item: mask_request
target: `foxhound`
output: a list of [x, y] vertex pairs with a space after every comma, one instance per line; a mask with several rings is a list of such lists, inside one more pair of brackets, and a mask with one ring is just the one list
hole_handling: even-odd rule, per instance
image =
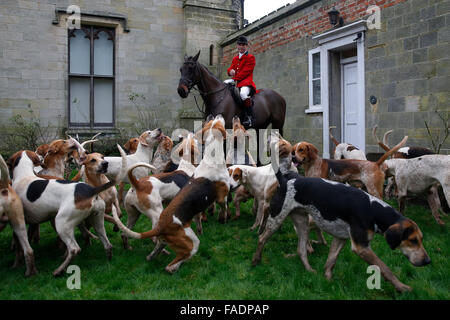
[[[80, 145], [76, 139], [69, 137], [68, 139], [64, 140], [61, 139], [55, 140], [50, 143], [46, 153], [43, 158], [43, 163], [42, 167], [43, 169], [38, 172], [39, 175], [43, 175], [56, 177], [64, 179], [64, 173], [67, 160], [72, 152], [77, 151], [80, 155], [85, 156], [85, 152], [84, 148]], [[41, 145], [40, 152], [43, 152], [44, 148]]]
[[407, 135], [400, 143], [388, 152], [387, 152], [378, 160], [374, 162], [363, 160], [344, 159], [340, 160], [323, 159], [319, 157], [318, 150], [313, 144], [306, 142], [300, 142], [294, 145], [292, 153], [293, 161], [294, 165], [301, 164], [305, 171], [305, 176], [310, 177], [319, 177], [345, 183], [346, 182], [359, 181], [363, 183], [367, 189], [368, 193], [382, 199], [385, 174], [382, 166], [384, 161], [401, 147], [407, 141]]
[[[80, 181], [83, 177], [83, 181], [89, 185], [94, 187], [98, 187], [109, 182], [109, 179], [103, 174], [107, 171], [108, 163], [103, 155], [99, 153], [91, 153], [86, 156], [83, 162], [81, 162], [82, 167], [76, 176], [71, 181]], [[116, 188], [110, 188], [98, 194], [105, 201], [105, 212], [104, 219], [109, 222], [115, 224], [115, 232], [117, 227], [113, 218], [109, 215], [113, 209], [117, 211], [119, 217], [123, 216], [122, 215], [118, 199], [118, 192]]]
[[337, 128], [334, 126], [330, 126], [329, 129], [329, 134], [332, 141], [335, 145], [336, 147], [334, 153], [334, 158], [335, 160], [342, 159], [348, 159], [367, 160], [367, 159], [363, 151], [359, 149], [355, 146], [351, 144], [345, 143], [339, 143], [336, 139], [331, 133], [332, 129], [333, 128]]
[[13, 181], [12, 186], [19, 196], [23, 203], [25, 219], [27, 223], [37, 224], [54, 219], [56, 231], [67, 248], [67, 254], [63, 263], [53, 272], [54, 276], [61, 275], [70, 262], [81, 250], [74, 237], [74, 228], [86, 219], [93, 225], [104, 246], [108, 257], [111, 258], [112, 246], [107, 237], [104, 226], [104, 220], [105, 202], [97, 194], [114, 186], [117, 180], [121, 180], [126, 171], [126, 157], [122, 148], [118, 146], [122, 159], [122, 167], [117, 177], [111, 181], [98, 187], [93, 187], [85, 183], [55, 179], [49, 180], [37, 177], [33, 171], [33, 167], [41, 164], [38, 157], [33, 151], [18, 151], [10, 159], [13, 175]]
[[397, 196], [400, 212], [404, 213], [407, 195], [414, 194], [427, 194], [427, 199], [433, 216], [438, 224], [444, 224], [440, 217], [439, 213], [441, 206], [437, 190], [437, 183], [441, 183], [446, 201], [450, 205], [450, 155], [438, 155], [424, 155], [416, 158], [406, 159], [397, 158], [384, 161], [387, 167], [386, 174], [394, 177], [397, 188]]
[[[158, 128], [152, 131], [146, 131], [140, 135], [139, 139], [139, 143], [136, 152], [133, 154], [126, 156], [128, 166], [131, 166], [139, 162], [149, 163], [150, 164], [153, 158], [153, 149], [155, 145], [159, 142], [162, 136], [162, 132], [160, 128]], [[107, 171], [105, 174], [108, 179], [113, 179], [117, 176], [120, 171], [122, 161], [121, 157], [110, 157], [105, 157], [105, 161], [109, 163]], [[148, 170], [143, 168], [136, 169], [134, 174], [138, 178], [144, 177], [148, 175]], [[124, 175], [122, 179], [123, 182], [129, 183], [128, 176]]]
[[[246, 145], [246, 138], [250, 136], [240, 121], [240, 117], [234, 116], [232, 123], [232, 134], [230, 139], [228, 139], [228, 148], [226, 159], [227, 166], [236, 165], [249, 165], [256, 167], [256, 163], [249, 152], [245, 147]], [[242, 185], [235, 190], [233, 202], [235, 207], [235, 215], [233, 219], [238, 219], [240, 216], [240, 203], [248, 200], [254, 197], [254, 195]], [[256, 215], [257, 209], [257, 202], [254, 201], [252, 210], [254, 215]], [[231, 199], [231, 193], [229, 196], [229, 202]]]
[[[4, 221], [5, 225], [9, 221], [14, 232], [14, 236], [16, 237], [22, 248], [25, 259], [26, 271], [24, 276], [30, 276], [36, 274], [37, 270], [35, 266], [33, 250], [30, 245], [28, 239], [22, 202], [17, 194], [10, 184], [10, 180], [8, 168], [2, 156], [0, 154], [0, 175], [1, 173], [0, 182], [0, 217], [5, 215], [8, 219]], [[14, 265], [14, 267], [18, 265], [20, 254], [18, 245], [16, 248], [16, 259]]]
[[[124, 205], [127, 212], [127, 228], [133, 229], [140, 215], [143, 214], [152, 221], [152, 226], [156, 226], [163, 209], [163, 204], [173, 199], [181, 189], [185, 186], [195, 170], [193, 158], [198, 156], [199, 152], [192, 134], [190, 134], [177, 148], [178, 154], [181, 158], [178, 169], [169, 173], [160, 173], [138, 179], [133, 176], [133, 170], [138, 167], [143, 166], [155, 171], [155, 167], [151, 165], [143, 163], [138, 163], [132, 166], [128, 170], [128, 174], [131, 186], [125, 198]], [[128, 243], [128, 237], [122, 234], [124, 249], [131, 249]]]
[[338, 256], [348, 239], [350, 239], [352, 251], [369, 264], [378, 266], [384, 278], [393, 284], [396, 289], [401, 292], [411, 290], [410, 287], [400, 282], [382, 260], [376, 256], [370, 247], [370, 243], [375, 233], [382, 233], [392, 250], [398, 248], [414, 266], [428, 265], [431, 261], [422, 243], [423, 235], [415, 222], [404, 217], [385, 202], [359, 189], [333, 181], [317, 178], [300, 177], [286, 171], [286, 163], [281, 161], [276, 176], [279, 186], [272, 198], [270, 205], [270, 214], [264, 232], [259, 236], [257, 249], [252, 261], [253, 266], [260, 263], [263, 248], [268, 239], [279, 228], [286, 217], [290, 215], [296, 227], [296, 231], [299, 239], [298, 248], [298, 254], [306, 269], [311, 272], [315, 272], [309, 264], [307, 256], [308, 222], [308, 215], [312, 217], [317, 226], [334, 237], [325, 266], [325, 278], [330, 279]]
[[159, 173], [163, 172], [169, 162], [170, 162], [171, 158], [171, 153], [173, 146], [173, 142], [171, 138], [167, 136], [163, 135], [162, 136], [159, 143], [154, 155], [152, 163], [156, 170], [155, 169], [154, 173]]
[[[176, 258], [164, 269], [170, 273], [176, 272], [181, 264], [189, 259], [197, 252], [200, 241], [191, 228], [190, 224], [195, 215], [203, 211], [216, 201], [226, 207], [226, 199], [229, 189], [228, 175], [223, 152], [223, 140], [226, 136], [225, 123], [223, 116], [219, 115], [206, 124], [202, 130], [205, 141], [205, 155], [194, 173], [194, 178], [188, 182], [162, 212], [157, 224], [152, 230], [142, 233], [137, 233], [130, 230], [123, 225], [115, 214], [114, 217], [122, 230], [130, 237], [144, 239], [158, 236], [159, 240], [155, 248], [147, 259], [151, 259], [161, 252], [167, 243], [170, 248], [176, 252]], [[220, 216], [224, 221], [225, 217], [224, 212]]]

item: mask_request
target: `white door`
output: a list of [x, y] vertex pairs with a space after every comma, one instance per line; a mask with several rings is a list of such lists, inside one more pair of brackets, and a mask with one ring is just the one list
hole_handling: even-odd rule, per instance
[[365, 124], [359, 123], [360, 116], [358, 112], [364, 112], [364, 108], [358, 105], [358, 77], [357, 62], [342, 64], [342, 128], [342, 141], [354, 145], [359, 148], [364, 145], [364, 141], [365, 137], [360, 135], [361, 127]]

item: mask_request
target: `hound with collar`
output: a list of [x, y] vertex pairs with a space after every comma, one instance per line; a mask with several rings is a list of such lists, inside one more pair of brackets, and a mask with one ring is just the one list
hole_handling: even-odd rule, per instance
[[395, 178], [395, 182], [397, 186], [397, 196], [400, 212], [404, 212], [406, 204], [406, 196], [412, 194], [421, 194], [426, 193], [429, 206], [437, 223], [444, 224], [440, 217], [439, 213], [441, 203], [440, 202], [437, 190], [437, 183], [441, 184], [448, 205], [450, 205], [450, 155], [425, 155], [416, 158], [408, 159], [403, 159], [397, 158], [384, 161], [387, 167], [386, 174]]
[[[142, 233], [137, 233], [130, 230], [123, 225], [116, 215], [113, 216], [119, 224], [119, 226], [128, 236], [141, 239], [146, 238], [159, 237], [158, 243], [148, 259], [152, 259], [168, 244], [171, 249], [175, 251], [176, 255], [175, 259], [164, 269], [168, 272], [172, 273], [176, 272], [181, 264], [189, 259], [197, 252], [200, 241], [191, 228], [190, 224], [195, 215], [203, 211], [207, 208], [215, 201], [226, 206], [226, 198], [229, 189], [228, 176], [225, 165], [225, 161], [223, 153], [223, 140], [226, 136], [223, 117], [219, 115], [213, 120], [208, 122], [204, 127], [202, 131], [206, 142], [205, 156], [196, 169], [194, 173], [194, 178], [190, 180], [187, 184], [175, 197], [162, 212], [158, 222], [152, 230]], [[216, 159], [212, 154], [214, 149], [216, 153]], [[225, 218], [222, 213], [220, 217]], [[226, 172], [225, 176], [222, 171]]]
[[[133, 170], [138, 167], [143, 166], [155, 171], [154, 166], [143, 163], [136, 164], [128, 169], [128, 175], [131, 183], [131, 187], [126, 196], [124, 203], [127, 214], [127, 228], [132, 230], [141, 214], [143, 214], [152, 221], [152, 226], [156, 226], [163, 209], [163, 204], [173, 199], [181, 189], [185, 186], [192, 175], [195, 168], [192, 163], [196, 163], [193, 160], [199, 152], [195, 141], [191, 133], [177, 148], [181, 159], [178, 170], [168, 173], [161, 173], [138, 179], [133, 176]], [[128, 237], [122, 234], [123, 243], [125, 249], [131, 249], [128, 243]], [[201, 226], [197, 225], [198, 229]]]
[[300, 142], [294, 145], [292, 153], [292, 158], [294, 165], [301, 164], [305, 170], [305, 176], [310, 177], [319, 177], [345, 183], [346, 182], [359, 181], [363, 183], [367, 189], [368, 193], [381, 199], [383, 194], [383, 188], [385, 176], [384, 171], [382, 166], [384, 161], [401, 147], [407, 141], [407, 135], [400, 143], [388, 152], [387, 152], [378, 160], [374, 162], [363, 160], [346, 159], [340, 160], [323, 159], [319, 157], [317, 148], [313, 144], [306, 142]]
[[335, 145], [336, 147], [334, 153], [334, 158], [335, 160], [342, 159], [348, 159], [367, 160], [367, 159], [363, 151], [358, 149], [357, 147], [351, 144], [345, 143], [339, 143], [332, 134], [331, 132], [333, 128], [337, 128], [334, 126], [330, 126], [329, 129], [329, 134], [332, 141]]
[[[37, 270], [35, 266], [33, 250], [30, 245], [28, 239], [22, 202], [12, 186], [11, 188], [8, 168], [2, 156], [0, 154], [0, 217], [6, 216], [6, 220], [1, 222], [6, 225], [9, 221], [14, 232], [14, 236], [19, 242], [22, 249], [26, 267], [25, 276], [30, 276], [36, 274]], [[16, 258], [13, 268], [18, 265], [20, 254], [20, 248], [16, 245]]]
[[122, 166], [119, 176], [109, 182], [98, 187], [93, 187], [85, 183], [62, 180], [49, 180], [37, 177], [33, 171], [33, 167], [40, 164], [39, 158], [33, 151], [20, 151], [15, 153], [10, 160], [13, 172], [13, 186], [23, 203], [26, 223], [38, 224], [53, 219], [55, 220], [55, 227], [58, 234], [67, 247], [67, 254], [63, 263], [53, 272], [54, 276], [61, 275], [70, 262], [81, 250], [74, 237], [74, 228], [86, 219], [92, 224], [103, 244], [109, 259], [111, 255], [112, 246], [107, 237], [104, 226], [104, 220], [105, 202], [97, 195], [103, 191], [115, 186], [116, 180], [121, 180], [126, 171], [126, 159], [124, 151], [118, 146], [122, 159]]
[[271, 235], [279, 228], [286, 217], [290, 215], [295, 225], [299, 240], [298, 253], [306, 269], [311, 272], [315, 272], [309, 264], [307, 256], [308, 214], [312, 217], [316, 225], [334, 237], [325, 266], [325, 278], [330, 279], [338, 256], [345, 244], [347, 239], [351, 239], [351, 250], [371, 265], [377, 265], [385, 279], [393, 284], [396, 289], [401, 292], [411, 290], [410, 287], [400, 282], [382, 260], [376, 256], [370, 247], [370, 242], [376, 232], [384, 235], [391, 249], [399, 248], [402, 252], [414, 266], [423, 266], [430, 263], [431, 261], [422, 243], [423, 236], [417, 224], [411, 220], [404, 217], [385, 202], [359, 189], [336, 182], [319, 178], [294, 177], [281, 173], [285, 165], [281, 164], [276, 174], [279, 186], [271, 201], [270, 208], [270, 214], [263, 234], [259, 237], [258, 246], [252, 261], [253, 266], [260, 263], [263, 247]]

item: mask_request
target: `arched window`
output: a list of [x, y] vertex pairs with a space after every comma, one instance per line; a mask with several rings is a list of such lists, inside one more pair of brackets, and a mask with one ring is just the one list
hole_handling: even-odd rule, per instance
[[214, 50], [214, 46], [215, 45], [211, 44], [209, 50], [209, 65], [213, 65]]

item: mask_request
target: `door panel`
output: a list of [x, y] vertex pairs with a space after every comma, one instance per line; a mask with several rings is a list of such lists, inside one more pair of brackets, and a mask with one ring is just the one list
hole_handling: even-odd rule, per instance
[[358, 104], [358, 84], [357, 80], [358, 76], [357, 69], [357, 64], [355, 61], [354, 63], [344, 64], [342, 69], [343, 73], [342, 79], [343, 97], [342, 101], [343, 103], [342, 107], [343, 113], [343, 142], [350, 143], [358, 147], [364, 144], [360, 142], [365, 138], [360, 136], [359, 137], [360, 127], [363, 124], [359, 123], [359, 112], [363, 112]]

